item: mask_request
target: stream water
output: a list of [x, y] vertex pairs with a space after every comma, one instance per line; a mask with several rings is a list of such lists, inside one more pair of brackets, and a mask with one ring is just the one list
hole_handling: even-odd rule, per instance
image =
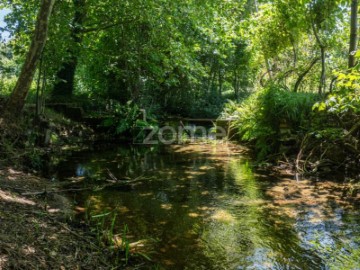
[[78, 209], [87, 208], [85, 212], [95, 215], [110, 211], [117, 214], [116, 230], [119, 234], [126, 223], [129, 229], [129, 239], [133, 242], [142, 241], [141, 249], [162, 269], [360, 269], [360, 217], [359, 196], [340, 182], [308, 180], [296, 180], [291, 174], [278, 177], [254, 169], [251, 160], [239, 147], [223, 144], [194, 144], [157, 147], [151, 147], [127, 145], [108, 148], [104, 147], [74, 153], [58, 165], [58, 176], [59, 180], [74, 179], [83, 179], [83, 186], [88, 181], [93, 181], [115, 178], [135, 181], [133, 185], [118, 187], [114, 186], [98, 191], [85, 191], [71, 195]]

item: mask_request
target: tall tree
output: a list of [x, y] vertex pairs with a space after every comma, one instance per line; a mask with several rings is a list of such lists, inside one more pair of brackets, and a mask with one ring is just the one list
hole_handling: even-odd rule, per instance
[[356, 63], [355, 55], [356, 49], [357, 51], [358, 35], [358, 8], [358, 0], [352, 0], [351, 9], [351, 23], [350, 28], [351, 26], [350, 33], [350, 41], [349, 52], [348, 67], [350, 68], [354, 67]]
[[86, 15], [86, 4], [85, 0], [73, 0], [73, 4], [75, 11], [72, 24], [71, 25], [71, 34], [72, 44], [69, 44], [69, 48], [68, 50], [69, 56], [66, 61], [62, 63], [60, 70], [56, 73], [57, 81], [54, 86], [53, 93], [53, 97], [68, 97], [72, 96], [73, 91], [74, 87], [74, 81], [76, 69], [78, 63], [79, 49], [81, 45], [82, 39], [82, 30], [84, 22]]
[[5, 107], [4, 113], [7, 115], [14, 116], [20, 112], [21, 112], [25, 104], [26, 98], [30, 88], [36, 69], [36, 67], [46, 43], [49, 22], [55, 1], [56, 0], [42, 0], [40, 8], [38, 13], [35, 30], [33, 36], [32, 41], [20, 74], [14, 89]]

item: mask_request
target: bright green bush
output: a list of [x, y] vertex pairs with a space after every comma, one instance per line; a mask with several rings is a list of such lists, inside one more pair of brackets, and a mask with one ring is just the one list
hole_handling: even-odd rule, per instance
[[6, 96], [10, 95], [10, 94], [14, 88], [16, 83], [16, 77], [9, 77], [11, 78], [3, 77], [5, 78], [0, 78], [0, 96]]
[[298, 132], [305, 131], [309, 128], [309, 121], [312, 111], [312, 107], [317, 99], [317, 95], [309, 93], [298, 93], [290, 92], [276, 85], [273, 85], [260, 90], [254, 93], [248, 98], [238, 105], [232, 102], [228, 103], [225, 107], [222, 117], [234, 119], [233, 126], [236, 129], [241, 140], [254, 143], [258, 158], [261, 160], [278, 151], [280, 144], [280, 124], [283, 123], [293, 130]]
[[[339, 72], [335, 73], [337, 79], [336, 86], [332, 92], [327, 95], [324, 99], [314, 104], [313, 109], [316, 116], [313, 121], [312, 134], [318, 139], [326, 140], [330, 142], [338, 143], [341, 142], [343, 143], [351, 137], [346, 138], [348, 133], [351, 132], [353, 136], [358, 137], [358, 126], [360, 114], [360, 78], [359, 65], [355, 69], [341, 73]], [[350, 144], [354, 142], [346, 142]]]
[[331, 94], [330, 93], [324, 101], [318, 102], [314, 105], [314, 110], [318, 112], [326, 112], [326, 113], [340, 116], [345, 115], [349, 116], [349, 114], [358, 115], [360, 114], [360, 72], [357, 70], [353, 70], [348, 73], [334, 73], [337, 77], [337, 81], [335, 90]]

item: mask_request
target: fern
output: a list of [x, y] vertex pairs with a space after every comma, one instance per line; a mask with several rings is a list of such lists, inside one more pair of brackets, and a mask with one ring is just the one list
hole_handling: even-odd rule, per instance
[[236, 128], [240, 138], [242, 141], [253, 142], [259, 159], [265, 159], [269, 154], [278, 152], [280, 133], [280, 125], [281, 121], [285, 121], [289, 125], [299, 130], [304, 129], [308, 126], [307, 124], [312, 112], [312, 106], [317, 100], [317, 95], [309, 93], [298, 93], [290, 92], [276, 85], [273, 85], [256, 92], [250, 96], [240, 104], [236, 104], [233, 102], [228, 102], [225, 107], [222, 117], [233, 119], [232, 127]]

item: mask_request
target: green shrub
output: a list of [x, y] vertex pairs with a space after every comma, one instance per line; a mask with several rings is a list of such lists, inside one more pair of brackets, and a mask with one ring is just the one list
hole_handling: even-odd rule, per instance
[[130, 101], [123, 105], [119, 103], [114, 103], [111, 109], [111, 114], [103, 122], [103, 126], [108, 127], [112, 133], [117, 135], [129, 132], [132, 136], [139, 135], [139, 128], [141, 129], [150, 128], [154, 127], [157, 123], [151, 115], [146, 115], [146, 119], [143, 119], [143, 113], [140, 108], [136, 104]]
[[328, 114], [337, 115], [340, 117], [342, 116], [351, 114], [356, 116], [360, 114], [360, 72], [357, 70], [353, 70], [348, 73], [335, 73], [337, 80], [336, 87], [333, 92], [328, 95], [325, 100], [316, 103], [313, 108], [317, 112], [324, 112]]
[[312, 111], [312, 107], [317, 99], [317, 95], [309, 93], [298, 93], [290, 92], [276, 85], [271, 85], [252, 94], [248, 98], [238, 105], [232, 102], [226, 104], [222, 117], [230, 117], [235, 120], [233, 122], [233, 127], [237, 130], [241, 140], [254, 143], [258, 159], [263, 160], [269, 155], [278, 151], [280, 144], [280, 124], [284, 123], [290, 128], [299, 132], [304, 131], [309, 127], [309, 121]]

